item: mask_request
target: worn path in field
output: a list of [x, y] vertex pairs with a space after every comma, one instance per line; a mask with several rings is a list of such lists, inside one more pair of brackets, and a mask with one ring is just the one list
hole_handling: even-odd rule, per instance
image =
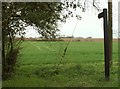
[[36, 42], [30, 42], [30, 44], [31, 44], [37, 48], [37, 49], [41, 50], [41, 46], [42, 47], [50, 51], [55, 51], [55, 50], [43, 45], [37, 45]]

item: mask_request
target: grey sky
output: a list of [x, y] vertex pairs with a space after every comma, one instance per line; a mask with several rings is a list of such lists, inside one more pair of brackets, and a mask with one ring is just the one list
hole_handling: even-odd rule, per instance
[[[97, 17], [99, 12], [98, 12], [92, 7], [90, 3], [88, 3], [87, 8], [88, 8], [86, 12], [84, 13], [82, 13], [79, 9], [73, 13], [79, 14], [83, 17], [82, 18], [81, 20], [77, 20], [76, 18], [72, 18], [68, 19], [66, 23], [62, 24], [63, 23], [59, 23], [62, 25], [58, 28], [60, 28], [60, 35], [71, 36], [73, 32], [74, 28], [75, 28], [75, 30], [73, 36], [76, 37], [88, 37], [90, 36], [94, 38], [103, 38], [103, 21], [102, 17], [101, 19], [97, 19], [99, 18]], [[113, 0], [113, 33], [116, 33], [112, 35], [114, 36], [112, 37], [116, 38], [117, 37], [118, 27], [118, 1], [120, 0]], [[26, 37], [39, 37], [39, 36], [36, 31], [33, 30], [32, 27], [29, 27], [29, 31], [28, 29], [27, 32]], [[99, 0], [101, 1], [100, 5], [101, 9], [103, 8], [107, 8], [107, 0], [104, 0], [104, 3], [103, 0]], [[76, 25], [76, 29], [75, 27], [75, 24]]]

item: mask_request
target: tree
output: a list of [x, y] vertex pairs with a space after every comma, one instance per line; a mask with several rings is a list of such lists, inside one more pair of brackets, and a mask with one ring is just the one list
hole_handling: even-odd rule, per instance
[[[30, 25], [36, 27], [38, 31], [42, 36], [46, 38], [55, 37], [56, 31], [58, 31], [57, 26], [57, 22], [58, 20], [62, 21], [64, 19], [60, 18], [60, 14], [62, 10], [62, 4], [60, 3], [41, 3], [37, 2], [33, 3], [22, 2], [24, 3], [14, 2], [3, 2], [2, 5], [2, 40], [2, 58], [3, 72], [2, 70], [3, 75], [3, 79], [5, 79], [9, 77], [12, 73], [13, 72], [15, 63], [16, 63], [20, 48], [20, 45], [23, 39], [23, 37], [25, 33], [24, 31], [26, 26]], [[18, 39], [16, 39], [16, 35], [17, 36], [21, 37]]]
[[2, 17], [3, 15], [2, 20], [2, 66], [3, 70], [2, 68], [3, 77], [2, 75], [3, 79], [4, 79], [11, 75], [11, 74], [13, 71], [14, 66], [16, 62], [16, 61], [19, 51], [21, 40], [20, 38], [20, 40], [16, 40], [15, 38], [18, 33], [20, 37], [21, 35], [21, 39], [23, 34], [24, 35], [23, 29], [24, 31], [24, 26], [20, 26], [23, 24], [20, 20], [20, 16], [17, 12], [16, 14], [17, 10], [18, 9], [15, 9], [13, 4], [11, 3], [2, 3]]

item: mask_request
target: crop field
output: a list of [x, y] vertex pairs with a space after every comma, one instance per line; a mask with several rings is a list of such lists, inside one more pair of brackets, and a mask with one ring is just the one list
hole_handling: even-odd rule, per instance
[[116, 42], [113, 43], [113, 63], [111, 67], [110, 78], [109, 82], [104, 79], [104, 47], [103, 42], [70, 42], [70, 43], [66, 51], [66, 54], [62, 57], [64, 53], [67, 43], [68, 42], [56, 42], [30, 41], [26, 41], [22, 44], [22, 48], [20, 52], [20, 55], [17, 62], [15, 70], [12, 77], [8, 80], [3, 81], [3, 87], [117, 87], [118, 85], [118, 43]]

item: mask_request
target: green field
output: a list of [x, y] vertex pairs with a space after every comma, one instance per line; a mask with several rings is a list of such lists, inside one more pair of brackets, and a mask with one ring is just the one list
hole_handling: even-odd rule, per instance
[[[113, 43], [113, 64], [111, 68], [110, 78], [109, 82], [104, 79], [104, 52], [103, 48], [104, 48], [103, 42], [70, 42], [70, 44], [68, 48], [65, 56], [62, 60], [62, 63], [58, 66], [59, 63], [62, 55], [67, 44], [67, 42], [50, 42], [32, 41], [25, 41], [22, 45], [21, 53], [16, 65], [16, 70], [13, 75], [9, 80], [3, 81], [3, 87], [117, 87], [118, 85], [118, 43], [116, 42]], [[56, 73], [56, 71], [57, 67], [58, 69]]]

